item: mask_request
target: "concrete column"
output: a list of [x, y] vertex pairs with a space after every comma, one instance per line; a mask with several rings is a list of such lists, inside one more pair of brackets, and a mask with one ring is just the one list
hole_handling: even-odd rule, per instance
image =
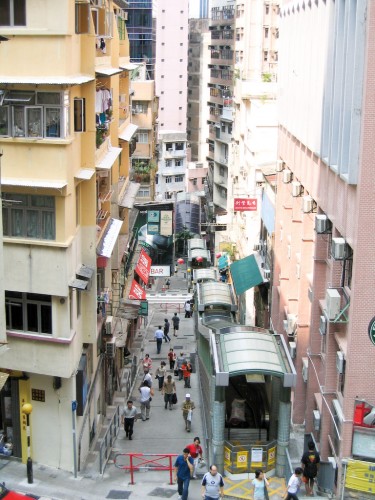
[[225, 416], [225, 402], [215, 401], [213, 406], [212, 435], [212, 463], [215, 463], [220, 473], [224, 473], [224, 438]]
[[270, 421], [269, 434], [269, 440], [277, 439], [278, 424], [279, 418], [279, 402], [280, 396], [281, 378], [273, 376], [272, 380], [271, 393]]
[[291, 411], [290, 392], [290, 388], [280, 388], [279, 417], [278, 429], [277, 444], [276, 469], [276, 477], [285, 477], [287, 459], [286, 454], [286, 450], [289, 444], [290, 434]]

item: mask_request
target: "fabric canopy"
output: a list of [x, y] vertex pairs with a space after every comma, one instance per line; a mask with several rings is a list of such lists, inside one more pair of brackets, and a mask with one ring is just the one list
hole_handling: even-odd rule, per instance
[[251, 288], [258, 285], [264, 281], [254, 256], [253, 254], [238, 261], [233, 262], [230, 267], [230, 271], [235, 289], [238, 296]]

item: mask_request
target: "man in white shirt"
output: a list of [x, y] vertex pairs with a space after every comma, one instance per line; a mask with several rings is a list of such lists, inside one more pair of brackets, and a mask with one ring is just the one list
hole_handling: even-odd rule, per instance
[[142, 421], [147, 421], [150, 417], [150, 402], [151, 396], [155, 395], [154, 394], [153, 389], [148, 386], [147, 382], [143, 382], [142, 386], [138, 389], [141, 394], [140, 401], [141, 415]]
[[303, 470], [301, 467], [297, 467], [294, 473], [290, 478], [288, 483], [287, 490], [286, 500], [298, 500], [298, 498], [297, 494], [299, 490], [301, 485], [301, 481]]
[[157, 349], [157, 354], [160, 354], [162, 343], [164, 335], [164, 331], [162, 329], [161, 325], [159, 325], [157, 330], [156, 330], [154, 334], [154, 338], [156, 339]]

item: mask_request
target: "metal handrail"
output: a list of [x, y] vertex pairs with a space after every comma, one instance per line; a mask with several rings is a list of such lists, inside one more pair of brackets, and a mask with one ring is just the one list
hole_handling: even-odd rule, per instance
[[113, 444], [118, 434], [120, 427], [121, 423], [120, 406], [117, 406], [114, 414], [111, 419], [107, 430], [102, 439], [99, 450], [99, 471], [102, 476], [111, 453]]

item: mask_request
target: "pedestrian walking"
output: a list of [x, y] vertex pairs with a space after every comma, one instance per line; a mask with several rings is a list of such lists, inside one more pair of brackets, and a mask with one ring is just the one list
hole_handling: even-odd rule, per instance
[[194, 437], [193, 443], [190, 444], [185, 447], [189, 449], [190, 455], [193, 458], [194, 462], [194, 468], [192, 477], [196, 480], [196, 473], [198, 465], [198, 463], [202, 461], [203, 459], [203, 452], [202, 448], [200, 444], [200, 438], [198, 437]]
[[161, 361], [161, 363], [160, 367], [158, 367], [155, 374], [155, 378], [158, 379], [159, 389], [159, 391], [161, 391], [163, 387], [164, 379], [166, 375], [166, 363], [163, 361]]
[[299, 491], [301, 484], [301, 480], [303, 471], [301, 467], [297, 467], [288, 482], [287, 491], [286, 491], [284, 496], [285, 500], [298, 500], [298, 498], [297, 494]]
[[174, 336], [178, 336], [177, 332], [179, 331], [180, 318], [178, 317], [177, 313], [174, 313], [174, 315], [172, 318], [173, 332]]
[[144, 374], [142, 380], [141, 385], [146, 382], [149, 387], [151, 388], [152, 386], [152, 377], [150, 373], [148, 368], [144, 368]]
[[160, 324], [154, 334], [154, 339], [156, 339], [157, 349], [157, 354], [160, 354], [164, 333]]
[[162, 395], [164, 395], [165, 410], [169, 405], [169, 409], [172, 410], [173, 408], [173, 402], [174, 394], [176, 394], [176, 386], [174, 380], [172, 380], [172, 376], [168, 375], [166, 380], [164, 381], [162, 391]]
[[184, 353], [182, 352], [179, 353], [181, 354], [177, 357], [176, 362], [176, 369], [178, 370], [178, 374], [179, 380], [182, 380], [183, 376], [182, 366], [185, 361]]
[[187, 300], [184, 305], [185, 314], [185, 318], [190, 318], [191, 316], [191, 305], [189, 300]]
[[320, 462], [320, 456], [315, 447], [314, 443], [311, 439], [308, 443], [308, 450], [302, 455], [301, 462], [303, 471], [303, 475], [302, 480], [305, 484], [306, 496], [313, 496], [313, 492], [314, 482], [317, 475]]
[[150, 354], [145, 354], [145, 358], [144, 356], [142, 363], [143, 361], [143, 367], [148, 369], [151, 370], [152, 366], [152, 360], [149, 355]]
[[255, 473], [255, 477], [252, 481], [253, 489], [253, 499], [256, 500], [268, 500], [268, 493], [267, 488], [269, 485], [269, 483], [262, 470], [256, 470]]
[[193, 470], [193, 460], [189, 453], [189, 449], [185, 448], [182, 455], [179, 455], [176, 459], [174, 466], [175, 474], [175, 480], [178, 486], [178, 493], [179, 495], [178, 500], [187, 500], [191, 474]]
[[134, 424], [137, 417], [138, 412], [136, 407], [133, 405], [133, 401], [129, 399], [123, 409], [122, 415], [126, 437], [129, 437], [129, 440], [132, 440], [133, 430]]
[[184, 385], [185, 388], [191, 388], [190, 380], [191, 376], [192, 368], [191, 363], [185, 360], [181, 367], [182, 373], [183, 373]]
[[190, 394], [186, 394], [184, 403], [182, 405], [182, 410], [183, 416], [185, 423], [185, 430], [188, 432], [192, 431], [191, 430], [191, 426], [193, 411], [195, 409], [195, 405], [191, 398]]
[[152, 400], [152, 395], [153, 397], [154, 393], [153, 389], [148, 386], [147, 382], [144, 382], [140, 388], [139, 389], [140, 394], [141, 392], [140, 401], [141, 415], [142, 421], [147, 421], [150, 417], [150, 404]]
[[178, 271], [178, 265], [176, 264], [174, 268], [174, 274], [177, 275]]
[[164, 338], [165, 342], [170, 342], [171, 340], [169, 336], [170, 324], [167, 318], [164, 321], [164, 329], [163, 327], [164, 334]]
[[168, 357], [171, 371], [172, 370], [174, 370], [175, 363], [177, 358], [176, 353], [175, 353], [173, 348], [170, 348], [168, 355]]
[[201, 491], [202, 497], [206, 500], [216, 500], [224, 497], [224, 483], [222, 475], [217, 471], [217, 465], [211, 464], [209, 471], [204, 476], [202, 480], [201, 487]]
[[169, 290], [170, 288], [170, 280], [168, 277], [165, 281], [166, 289]]

